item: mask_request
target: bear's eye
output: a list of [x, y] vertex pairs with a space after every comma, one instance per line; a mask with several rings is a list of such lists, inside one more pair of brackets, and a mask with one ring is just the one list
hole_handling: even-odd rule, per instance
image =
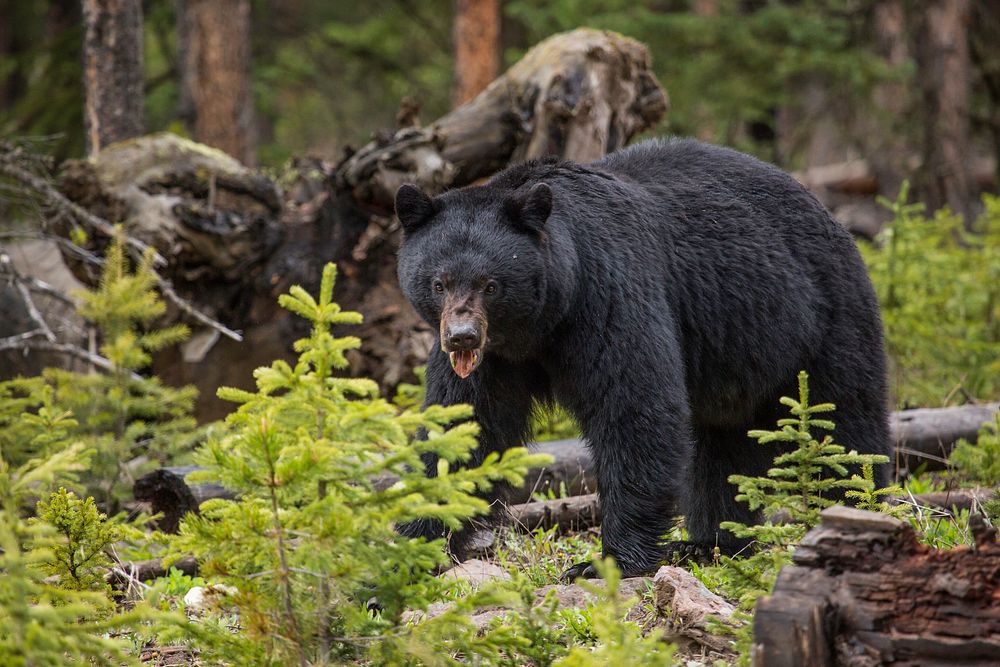
[[444, 292], [444, 287], [443, 283], [439, 280], [435, 280], [433, 284], [433, 288], [435, 292], [440, 294]]
[[497, 291], [497, 285], [495, 282], [491, 282], [486, 285], [484, 290], [487, 295], [494, 295]]

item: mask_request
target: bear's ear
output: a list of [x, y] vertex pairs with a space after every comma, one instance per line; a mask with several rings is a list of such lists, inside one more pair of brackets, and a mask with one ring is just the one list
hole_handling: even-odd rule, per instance
[[526, 194], [512, 197], [505, 202], [505, 212], [515, 226], [523, 231], [538, 235], [543, 237], [545, 225], [551, 212], [553, 197], [552, 189], [543, 181], [532, 186]]
[[434, 201], [416, 185], [407, 183], [400, 186], [395, 196], [395, 210], [405, 233], [412, 233], [418, 229], [432, 217], [436, 211]]

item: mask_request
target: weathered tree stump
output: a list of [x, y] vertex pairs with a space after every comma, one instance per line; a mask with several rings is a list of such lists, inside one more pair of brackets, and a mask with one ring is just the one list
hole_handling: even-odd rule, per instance
[[795, 552], [794, 563], [780, 572], [773, 594], [759, 600], [755, 613], [753, 659], [759, 667], [819, 667], [830, 665], [869, 667], [888, 664], [914, 666], [983, 666], [1000, 664], [1000, 544], [996, 540], [996, 531], [981, 521], [975, 529], [977, 547], [942, 551], [920, 544], [912, 527], [889, 516], [836, 506], [824, 511], [822, 525], [808, 534]]

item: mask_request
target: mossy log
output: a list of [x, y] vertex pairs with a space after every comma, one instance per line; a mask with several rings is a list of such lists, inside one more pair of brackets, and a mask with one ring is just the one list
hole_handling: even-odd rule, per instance
[[[554, 36], [535, 47], [479, 95], [426, 127], [409, 126], [383, 133], [336, 164], [313, 159], [298, 160], [291, 171], [277, 181], [247, 168], [220, 152], [166, 133], [110, 145], [89, 160], [68, 163], [59, 184], [69, 199], [108, 221], [124, 223], [129, 235], [157, 249], [167, 262], [159, 271], [203, 312], [243, 334], [244, 342], [229, 340], [210, 328], [198, 328], [185, 347], [158, 353], [152, 370], [168, 384], [195, 384], [200, 390], [198, 417], [217, 418], [230, 409], [214, 396], [217, 386], [249, 387], [254, 368], [292, 355], [291, 343], [306, 333], [306, 325], [277, 307], [277, 296], [295, 283], [315, 292], [324, 263], [337, 262], [340, 274], [335, 297], [343, 307], [362, 312], [366, 323], [351, 330], [364, 344], [351, 358], [351, 374], [371, 377], [387, 389], [412, 377], [412, 368], [424, 362], [435, 335], [401, 296], [395, 272], [395, 256], [400, 234], [392, 215], [393, 194], [400, 183], [412, 181], [433, 192], [473, 183], [516, 161], [549, 155], [587, 162], [617, 148], [664, 117], [667, 97], [652, 73], [648, 51], [642, 44], [614, 33], [583, 29]], [[95, 268], [66, 258], [83, 282], [94, 282]], [[108, 242], [105, 231], [88, 230], [90, 249], [100, 251]]]

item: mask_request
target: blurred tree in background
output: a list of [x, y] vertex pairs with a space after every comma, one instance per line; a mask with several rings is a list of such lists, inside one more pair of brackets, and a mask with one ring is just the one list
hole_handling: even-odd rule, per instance
[[[507, 0], [499, 4], [501, 66], [510, 65], [531, 46], [552, 33], [581, 26], [610, 29], [641, 40], [651, 48], [656, 72], [672, 97], [669, 118], [656, 132], [690, 135], [743, 149], [792, 169], [878, 153], [876, 169], [895, 171], [881, 178], [894, 191], [907, 164], [905, 150], [934, 159], [938, 148], [921, 138], [943, 126], [966, 125], [988, 154], [1000, 147], [998, 56], [990, 7], [965, 0], [795, 0]], [[320, 0], [147, 0], [144, 4], [145, 48], [145, 110], [147, 130], [169, 129], [218, 146], [247, 162], [276, 166], [293, 154], [314, 153], [335, 159], [346, 145], [364, 143], [372, 132], [392, 127], [402, 99], [410, 99], [408, 116], [432, 120], [446, 111], [475, 67], [486, 68], [498, 44], [487, 24], [475, 35], [478, 14], [496, 11], [497, 0], [377, 0], [333, 3]], [[59, 158], [82, 154], [81, 16], [79, 2], [33, 0], [0, 4], [0, 134], [61, 135], [54, 151]], [[949, 62], [944, 77], [930, 35], [946, 35], [950, 27], [940, 17], [958, 17], [968, 29], [968, 47]], [[966, 118], [937, 118], [956, 109], [967, 109]], [[938, 80], [952, 88], [943, 98], [933, 89]], [[917, 69], [930, 50], [931, 63]], [[968, 142], [950, 135], [943, 141]]]

